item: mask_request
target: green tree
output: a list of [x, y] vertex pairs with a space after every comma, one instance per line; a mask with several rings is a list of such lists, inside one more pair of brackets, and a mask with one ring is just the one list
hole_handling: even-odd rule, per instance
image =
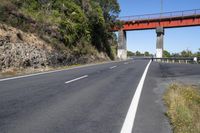
[[142, 55], [141, 52], [137, 51], [136, 52], [136, 56], [141, 56]]
[[136, 54], [131, 51], [127, 51], [127, 56], [129, 57], [136, 56], [134, 55]]
[[182, 56], [178, 53], [173, 53], [172, 52], [171, 57], [179, 57]]
[[197, 51], [197, 56], [200, 57], [200, 47], [198, 53]]
[[93, 0], [99, 3], [102, 9], [104, 18], [108, 25], [112, 24], [112, 23], [116, 18], [116, 16], [117, 18], [120, 11], [120, 7], [118, 2], [116, 1], [118, 0]]
[[192, 51], [191, 51], [187, 49], [188, 50], [184, 50], [181, 52], [181, 56], [184, 57], [189, 57], [193, 56], [193, 55]]
[[111, 59], [114, 59], [114, 55], [111, 47], [110, 42], [116, 42], [116, 38], [114, 37], [114, 33], [110, 32], [109, 30], [114, 23], [115, 19], [117, 16], [119, 12], [117, 8], [115, 8], [119, 6], [116, 0], [107, 1], [107, 0], [95, 0], [89, 2], [91, 9], [89, 10], [87, 10], [87, 15], [89, 19], [88, 23], [89, 23], [91, 34], [92, 44], [100, 51], [105, 51]]
[[164, 50], [163, 53], [163, 57], [171, 57], [171, 54], [166, 50]]
[[150, 53], [147, 51], [145, 51], [144, 56], [150, 56]]

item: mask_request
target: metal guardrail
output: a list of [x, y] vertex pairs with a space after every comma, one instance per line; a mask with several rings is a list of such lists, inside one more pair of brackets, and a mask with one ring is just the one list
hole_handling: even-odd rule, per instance
[[163, 58], [146, 57], [133, 57], [134, 60], [150, 60], [158, 62], [169, 63], [178, 63], [182, 64], [180, 63], [185, 64], [200, 64], [200, 57], [197, 57], [197, 61], [194, 61], [194, 57], [177, 57]]
[[200, 58], [197, 58], [197, 56], [195, 61], [194, 57], [173, 57], [169, 58], [151, 58], [153, 62], [154, 61], [168, 63], [183, 63], [190, 64], [188, 63], [193, 64], [199, 64], [200, 62]]
[[161, 13], [151, 14], [138, 15], [132, 16], [124, 16], [117, 18], [118, 20], [125, 21], [131, 21], [146, 20], [157, 19], [172, 18], [179, 17], [194, 16], [199, 16], [200, 14], [200, 9], [195, 9], [191, 10], [178, 11], [170, 12]]

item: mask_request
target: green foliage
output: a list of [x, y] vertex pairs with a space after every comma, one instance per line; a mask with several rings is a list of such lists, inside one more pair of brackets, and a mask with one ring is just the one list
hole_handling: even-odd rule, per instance
[[197, 57], [200, 57], [200, 52], [197, 52]]
[[104, 15], [113, 12], [115, 11], [111, 8], [113, 6], [110, 4], [108, 9], [104, 10], [105, 3], [102, 1], [91, 1], [87, 3], [91, 8], [87, 10], [86, 11], [87, 17], [89, 18], [89, 22], [88, 22], [90, 29], [91, 37], [91, 41], [94, 46], [100, 51], [105, 51], [111, 59], [114, 59], [114, 52], [111, 47], [111, 43], [109, 42], [115, 42], [112, 40], [116, 39], [114, 37], [114, 33], [109, 32], [108, 30], [109, 30], [114, 19], [111, 19], [110, 17], [115, 15], [111, 14], [110, 16]]
[[197, 53], [196, 54], [197, 57], [200, 57], [200, 48], [199, 48]]
[[112, 24], [111, 22], [116, 19], [117, 16], [120, 11], [120, 8], [118, 2], [115, 0], [93, 0], [99, 3], [102, 9], [104, 18], [106, 19], [104, 20], [108, 23], [107, 24], [113, 25]]
[[127, 51], [127, 56], [147, 56], [145, 57], [154, 56], [152, 54], [147, 51], [143, 52], [145, 53], [138, 51], [135, 52], [135, 53], [131, 51]]
[[150, 53], [146, 51], [144, 54], [144, 56], [150, 56]]
[[171, 54], [167, 51], [165, 49], [163, 53], [164, 57], [200, 57], [200, 48], [198, 51], [193, 53], [193, 52], [187, 49], [185, 50], [184, 50], [179, 53], [173, 53]]
[[188, 50], [184, 50], [181, 52], [181, 56], [184, 57], [189, 57], [193, 56], [193, 54], [190, 50], [186, 49]]
[[135, 54], [131, 51], [127, 51], [127, 56], [130, 57], [135, 56]]
[[136, 51], [135, 55], [138, 56], [142, 56], [142, 53], [138, 51]]
[[[111, 47], [116, 38], [115, 38], [113, 33], [109, 32], [109, 29], [115, 24], [115, 20], [120, 10], [117, 0], [6, 0], [2, 0], [0, 7], [0, 20], [13, 26], [21, 29], [27, 32], [35, 32], [39, 34], [43, 38], [48, 38], [45, 36], [48, 36], [50, 42], [55, 42], [62, 43], [65, 47], [70, 49], [73, 51], [80, 47], [79, 45], [84, 46], [88, 45], [91, 46], [93, 45], [98, 51], [102, 52], [106, 52], [108, 56], [112, 59], [114, 59], [114, 53]], [[3, 10], [3, 6], [6, 9], [11, 9], [9, 10]], [[85, 54], [87, 52], [79, 52]]]
[[171, 57], [170, 51], [169, 53], [167, 50], [164, 50], [163, 53], [163, 57], [167, 57], [167, 58]]

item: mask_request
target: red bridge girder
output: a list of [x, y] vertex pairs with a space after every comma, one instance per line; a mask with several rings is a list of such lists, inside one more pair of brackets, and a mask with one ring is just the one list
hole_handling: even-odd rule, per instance
[[[179, 12], [171, 12], [160, 14], [153, 14], [137, 16], [129, 17], [130, 16], [125, 17], [121, 17], [120, 20], [121, 21], [123, 22], [123, 28], [121, 29], [117, 28], [113, 28], [113, 31], [122, 30], [128, 31], [131, 30], [141, 30], [150, 29], [154, 29], [157, 27], [172, 28], [181, 27], [196, 26], [200, 26], [200, 9], [196, 9], [196, 10], [183, 11]], [[168, 14], [170, 15], [165, 15]], [[154, 17], [151, 17], [152, 16]]]

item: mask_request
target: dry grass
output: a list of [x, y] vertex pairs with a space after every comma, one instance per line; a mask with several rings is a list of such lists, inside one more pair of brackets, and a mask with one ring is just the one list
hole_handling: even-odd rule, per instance
[[200, 88], [192, 86], [187, 85], [173, 84], [169, 86], [169, 88], [165, 94], [164, 99], [167, 106], [168, 107], [167, 116], [170, 118], [174, 133], [200, 133]]
[[32, 68], [23, 69], [23, 68], [18, 69], [14, 68], [7, 69], [3, 71], [0, 71], [0, 78], [7, 78], [16, 76], [20, 76], [24, 75], [37, 73], [40, 72], [50, 71], [50, 70], [54, 68], [45, 67], [47, 68], [40, 68], [36, 69]]
[[0, 78], [6, 78], [16, 76], [20, 76], [30, 74], [34, 74], [42, 72], [45, 72], [59, 70], [63, 70], [77, 67], [87, 65], [99, 64], [108, 63], [105, 61], [103, 62], [97, 62], [86, 64], [76, 64], [67, 66], [53, 67], [49, 67], [34, 69], [35, 68], [19, 69], [9, 69], [5, 71], [0, 71]]
[[17, 70], [15, 69], [9, 69], [9, 70], [2, 72], [0, 72], [0, 75], [4, 76], [2, 77], [9, 76], [15, 76], [17, 74]]

